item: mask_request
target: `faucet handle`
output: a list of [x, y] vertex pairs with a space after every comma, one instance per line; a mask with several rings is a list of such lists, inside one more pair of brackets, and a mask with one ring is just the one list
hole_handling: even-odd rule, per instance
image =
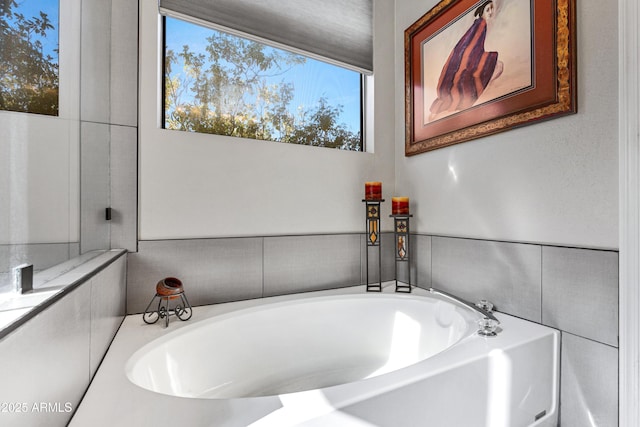
[[485, 299], [483, 299], [476, 303], [476, 306], [490, 313], [492, 313], [494, 308], [494, 306], [492, 303]]
[[477, 324], [479, 328], [478, 330], [478, 334], [485, 337], [491, 337], [497, 335], [497, 330], [499, 322], [495, 320], [487, 318], [477, 319]]

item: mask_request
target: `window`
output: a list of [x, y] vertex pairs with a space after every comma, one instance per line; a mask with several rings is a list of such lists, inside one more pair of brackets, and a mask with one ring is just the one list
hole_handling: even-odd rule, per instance
[[351, 150], [362, 151], [362, 95], [363, 77], [360, 73], [269, 46], [264, 44], [169, 17], [165, 17], [164, 86], [163, 128], [171, 129]]
[[0, 3], [0, 110], [25, 112], [57, 116], [59, 107], [58, 52], [58, 1], [24, 0], [5, 0]]

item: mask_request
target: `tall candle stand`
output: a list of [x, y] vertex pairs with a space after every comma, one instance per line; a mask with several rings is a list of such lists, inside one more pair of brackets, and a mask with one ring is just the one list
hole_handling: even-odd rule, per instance
[[[382, 265], [380, 239], [381, 241], [380, 228], [380, 206], [384, 199], [364, 199], [361, 201], [366, 203], [366, 232], [367, 236], [366, 253], [365, 257], [366, 261], [366, 288], [367, 292], [382, 292], [382, 280], [381, 267]], [[378, 254], [378, 283], [369, 284], [369, 248], [377, 248]]]
[[[409, 228], [410, 218], [414, 215], [406, 214], [394, 214], [389, 216], [394, 219], [394, 233], [395, 255], [395, 263], [394, 261], [395, 272], [396, 292], [410, 293], [412, 289], [411, 284], [410, 257], [411, 259], [410, 242], [410, 226]], [[398, 282], [398, 262], [402, 265], [406, 266], [407, 284]]]

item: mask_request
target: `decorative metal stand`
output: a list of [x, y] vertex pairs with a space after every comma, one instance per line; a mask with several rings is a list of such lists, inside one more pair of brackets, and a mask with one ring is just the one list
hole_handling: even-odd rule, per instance
[[[175, 315], [180, 320], [185, 321], [190, 319], [192, 315], [192, 308], [187, 299], [181, 281], [175, 278], [165, 278], [156, 284], [156, 294], [151, 300], [144, 312], [143, 317], [144, 322], [148, 324], [154, 324], [160, 319], [164, 319], [166, 328], [169, 323], [169, 319], [171, 315]], [[156, 299], [158, 300], [157, 310], [150, 309]], [[177, 301], [172, 309], [170, 307], [170, 301]]]
[[[411, 215], [407, 214], [396, 214], [389, 217], [394, 218], [394, 227], [395, 255], [395, 272], [396, 292], [410, 293], [412, 289], [411, 286], [410, 255], [410, 229], [409, 224]], [[408, 284], [400, 283], [398, 281], [398, 263], [406, 265], [407, 279]]]
[[[366, 203], [366, 231], [367, 235], [366, 256], [366, 288], [367, 292], [381, 292], [382, 290], [381, 258], [380, 239], [380, 206], [384, 199], [363, 199], [362, 201]], [[378, 284], [369, 284], [369, 249], [373, 247], [377, 248], [378, 254]]]

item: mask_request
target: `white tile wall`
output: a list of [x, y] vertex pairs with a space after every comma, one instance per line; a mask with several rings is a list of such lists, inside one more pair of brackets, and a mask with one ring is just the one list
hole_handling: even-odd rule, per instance
[[107, 124], [87, 122], [81, 122], [81, 173], [80, 204], [81, 208], [80, 229], [80, 247], [82, 254], [92, 250], [110, 248], [110, 227], [109, 222], [105, 220], [105, 209], [110, 205], [110, 164], [109, 160], [110, 148], [110, 126]]
[[[137, 134], [138, 100], [137, 96], [138, 74], [138, 19], [138, 1], [114, 0], [99, 2], [84, 0], [82, 5], [81, 70], [80, 118], [81, 122], [81, 251], [119, 247], [135, 251], [137, 235]], [[112, 222], [105, 221], [105, 209], [112, 206]]]
[[105, 123], [110, 123], [110, 97], [111, 43], [111, 1], [91, 1], [83, 0], [81, 6], [82, 13], [81, 40], [81, 69], [80, 116], [82, 121]]
[[122, 252], [113, 252], [109, 258], [116, 260], [103, 270], [68, 293], [0, 340], [0, 376], [2, 383], [0, 390], [0, 402], [19, 403], [26, 412], [0, 411], [0, 425], [10, 427], [36, 426], [51, 427], [66, 425], [77, 407], [98, 365], [124, 317], [124, 307], [126, 259]]
[[618, 346], [618, 252], [569, 248], [549, 247], [545, 246], [543, 250], [543, 323], [571, 333], [613, 346]]
[[123, 248], [133, 252], [137, 250], [137, 130], [135, 127], [110, 125], [111, 134], [110, 155], [110, 205], [112, 209], [112, 218], [110, 222], [111, 240], [111, 248]]
[[603, 427], [618, 427], [618, 349], [613, 347], [566, 333], [562, 333], [561, 368], [561, 401], [560, 414], [562, 427], [582, 427], [586, 426]]
[[126, 309], [126, 257], [123, 256], [104, 270], [90, 281], [91, 297], [91, 334], [90, 357], [90, 372], [92, 377], [107, 351], [112, 340], [116, 334], [124, 318]]
[[75, 409], [90, 381], [89, 370], [90, 322], [90, 288], [87, 286], [78, 288], [0, 341], [0, 376], [2, 383], [0, 390], [0, 402], [13, 402], [26, 403], [26, 413], [8, 412], [0, 412], [0, 426], [64, 426], [69, 420], [73, 412], [42, 412], [34, 410], [34, 404], [38, 409], [41, 403], [64, 405], [68, 403]]
[[138, 2], [129, 0], [111, 0], [111, 40], [110, 73], [110, 123], [120, 125], [136, 127], [138, 114], [137, 82], [138, 68]]

